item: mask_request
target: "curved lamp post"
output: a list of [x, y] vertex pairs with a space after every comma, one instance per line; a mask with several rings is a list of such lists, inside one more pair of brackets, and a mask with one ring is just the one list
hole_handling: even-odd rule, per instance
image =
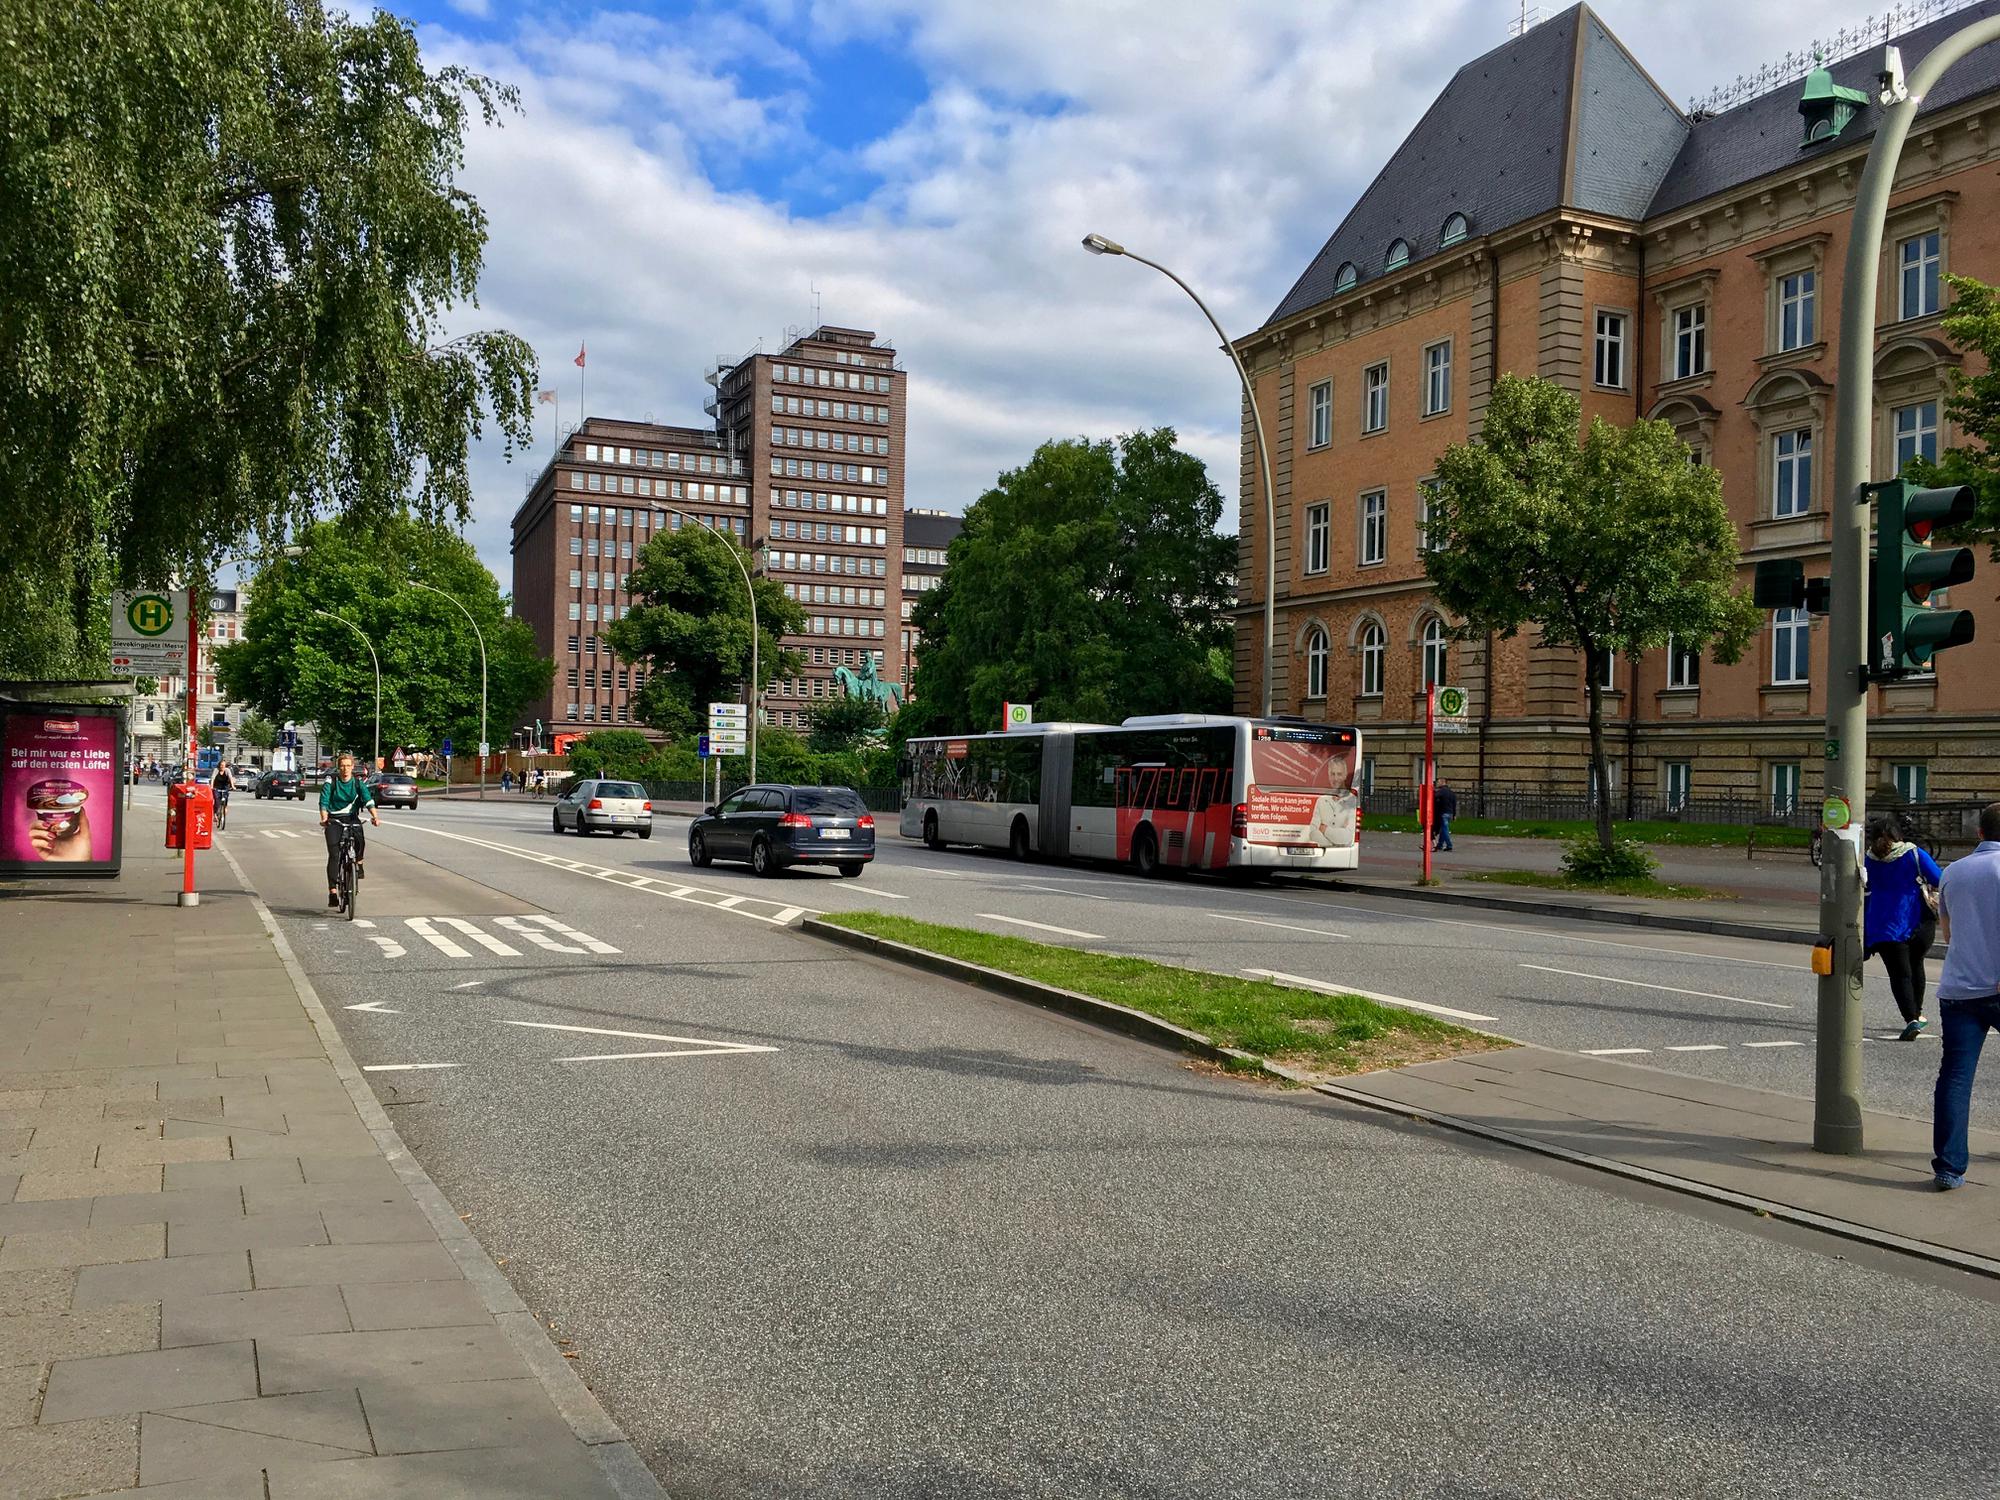
[[759, 675], [759, 631], [752, 577], [741, 556], [743, 549], [736, 542], [735, 536], [699, 517], [671, 507], [659, 506], [662, 510], [698, 525], [728, 541], [730, 554], [742, 573], [750, 606], [752, 624], [749, 731], [750, 780], [754, 783], [757, 779], [758, 721], [760, 717], [761, 686]]
[[1165, 266], [1147, 258], [1102, 235], [1093, 233], [1085, 236], [1080, 243], [1090, 254], [1128, 257], [1161, 273], [1188, 295], [1210, 323], [1234, 363], [1251, 412], [1265, 495], [1266, 584], [1264, 606], [1264, 640], [1261, 693], [1261, 713], [1265, 718], [1271, 715], [1275, 627], [1275, 497], [1268, 443], [1247, 367], [1210, 309], [1184, 280]]
[[[481, 706], [479, 788], [479, 797], [483, 800], [485, 787], [485, 751], [488, 744], [487, 719], [487, 692], [488, 678], [487, 655], [483, 640], [483, 634], [469, 609], [453, 595], [432, 585], [414, 579], [408, 580], [409, 586], [437, 594], [453, 603], [467, 619], [472, 628], [479, 646], [481, 658]], [[450, 790], [447, 777], [446, 794]]]
[[380, 738], [381, 677], [378, 658], [372, 643], [359, 626], [341, 616], [322, 609], [315, 608], [312, 613], [339, 622], [354, 632], [368, 649], [375, 672], [375, 707], [373, 752], [371, 757], [375, 771], [380, 771], [379, 742]]

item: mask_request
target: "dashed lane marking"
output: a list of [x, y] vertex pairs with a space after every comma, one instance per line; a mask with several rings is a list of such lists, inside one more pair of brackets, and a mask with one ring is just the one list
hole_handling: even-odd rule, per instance
[[1022, 927], [1089, 940], [1105, 940], [1103, 935], [994, 913], [978, 913], [982, 918]]
[[1640, 1047], [1618, 1047], [1620, 1048], [1582, 1049], [1581, 1055], [1596, 1056], [1620, 1056], [1648, 1054], [1651, 1049]]
[[1794, 1008], [1788, 1003], [1772, 1002], [1682, 988], [1576, 971], [1523, 962], [1519, 966], [1531, 970], [1689, 996], [1722, 1000], [1765, 1008], [1784, 1009]]
[[457, 1063], [448, 1063], [430, 1062], [424, 1063], [384, 1064], [380, 1065], [363, 1065], [362, 1072], [375, 1072], [454, 1069], [462, 1065]]
[[1801, 1040], [1778, 1040], [1776, 1041], [1758, 1041], [1746, 1042], [1739, 1044], [1747, 1048], [1781, 1048], [1800, 1047], [1806, 1044]]
[[[1071, 890], [1059, 887], [1031, 884], [1019, 885], [1020, 890], [1102, 901], [1109, 901], [1110, 897], [1087, 892]], [[884, 891], [877, 894], [889, 894]]]
[[1671, 1052], [1707, 1052], [1727, 1050], [1727, 1046], [1723, 1044], [1682, 1044], [1666, 1046], [1665, 1050]]
[[1416, 1010], [1453, 1019], [1474, 1022], [1492, 1022], [1499, 1019], [1494, 1016], [1470, 1012], [1346, 986], [1328, 983], [1300, 976], [1264, 969], [1245, 968], [1242, 972], [1279, 983], [1335, 995], [1354, 995], [1388, 1005]]
[[1350, 935], [1332, 930], [1214, 912], [1209, 912], [1210, 916], [1216, 919], [1262, 926], [1326, 937], [1345, 939]]

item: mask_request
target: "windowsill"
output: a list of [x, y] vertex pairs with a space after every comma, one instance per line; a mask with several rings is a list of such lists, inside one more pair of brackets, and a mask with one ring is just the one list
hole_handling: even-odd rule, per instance
[[1452, 416], [1452, 408], [1448, 406], [1439, 410], [1422, 414], [1419, 422], [1426, 422], [1441, 418]]
[[1327, 441], [1318, 443], [1308, 443], [1305, 447], [1305, 451], [1309, 453], [1325, 451], [1331, 447], [1331, 439]]
[[1945, 316], [1945, 310], [1941, 310], [1905, 318], [1899, 318], [1877, 326], [1876, 335], [1906, 335], [1916, 331], [1940, 327]]
[[1598, 392], [1623, 395], [1630, 395], [1631, 391], [1629, 386], [1623, 384], [1611, 385], [1593, 381], [1592, 389]]
[[1358, 569], [1372, 569], [1386, 566], [1386, 558], [1378, 558], [1380, 559], [1359, 561], [1356, 565]]
[[1814, 343], [1787, 350], [1774, 351], [1758, 357], [1757, 364], [1764, 369], [1780, 368], [1795, 364], [1811, 363], [1825, 356], [1829, 347], [1826, 341], [1822, 339]]
[[1714, 383], [1714, 370], [1710, 368], [1690, 375], [1673, 377], [1662, 382], [1655, 388], [1655, 399], [1706, 388]]
[[1760, 699], [1763, 710], [1768, 713], [1793, 714], [1805, 715], [1809, 710], [1810, 682], [1795, 683], [1769, 683], [1760, 687]]

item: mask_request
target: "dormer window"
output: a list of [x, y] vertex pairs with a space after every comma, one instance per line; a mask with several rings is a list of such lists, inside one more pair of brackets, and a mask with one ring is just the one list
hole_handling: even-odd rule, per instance
[[1352, 289], [1358, 283], [1358, 269], [1352, 262], [1345, 262], [1337, 269], [1334, 285], [1334, 293], [1342, 293]]
[[1448, 247], [1466, 239], [1469, 233], [1469, 224], [1466, 216], [1461, 213], [1452, 213], [1443, 224], [1440, 240], [1441, 247]]
[[1384, 268], [1385, 272], [1392, 272], [1407, 265], [1411, 257], [1411, 250], [1407, 241], [1399, 238], [1391, 243], [1385, 257]]
[[1836, 85], [1827, 70], [1821, 66], [1808, 75], [1798, 105], [1805, 126], [1804, 147], [1836, 140], [1869, 101], [1865, 92]]

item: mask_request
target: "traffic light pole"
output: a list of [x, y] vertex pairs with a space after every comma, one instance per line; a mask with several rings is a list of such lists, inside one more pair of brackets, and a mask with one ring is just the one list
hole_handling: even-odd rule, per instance
[[1831, 972], [1818, 978], [1814, 1150], [1834, 1154], [1857, 1154], [1863, 1147], [1861, 1088], [1862, 1016], [1861, 830], [1865, 827], [1867, 767], [1866, 663], [1870, 661], [1868, 590], [1868, 509], [1864, 487], [1872, 477], [1873, 367], [1879, 264], [1886, 212], [1903, 146], [1923, 97], [1949, 67], [1980, 46], [2000, 38], [2000, 17], [1977, 21], [1939, 43], [1911, 72], [1899, 98], [1886, 97], [1860, 183], [1850, 226], [1842, 291], [1835, 440], [1835, 483], [1830, 517], [1831, 561], [1828, 632], [1828, 674], [1823, 819], [1831, 833], [1821, 875], [1820, 934], [1832, 942]]

